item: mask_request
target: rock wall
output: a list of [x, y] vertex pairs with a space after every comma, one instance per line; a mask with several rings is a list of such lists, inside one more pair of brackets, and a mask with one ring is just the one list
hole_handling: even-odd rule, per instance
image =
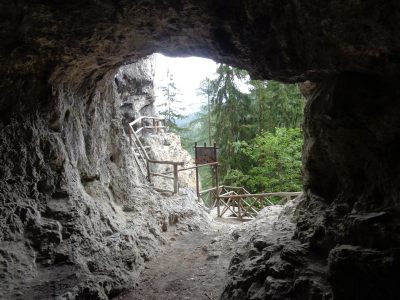
[[[126, 133], [130, 133], [129, 123], [142, 116], [158, 116], [154, 104], [155, 100], [154, 89], [154, 71], [155, 64], [153, 55], [139, 63], [121, 67], [115, 76], [115, 83], [117, 87], [117, 91], [122, 102], [120, 108], [122, 112], [124, 128]], [[152, 160], [183, 162], [185, 164], [178, 168], [186, 168], [194, 166], [193, 159], [187, 151], [182, 148], [181, 141], [179, 136], [164, 129], [155, 130], [153, 129], [143, 129], [138, 135], [143, 145], [148, 148], [147, 153]], [[183, 188], [188, 187], [195, 190], [196, 186], [194, 170], [179, 172], [179, 186]], [[153, 186], [167, 190], [173, 190], [173, 184], [172, 180], [154, 176], [152, 179]], [[150, 164], [151, 172], [158, 173], [173, 172], [173, 165]], [[131, 150], [135, 152], [135, 147], [133, 144]], [[146, 165], [142, 165], [144, 169]]]
[[[224, 299], [308, 299], [400, 299], [400, 292], [397, 286], [400, 263], [399, 236], [400, 223], [398, 198], [400, 165], [399, 156], [400, 119], [399, 88], [393, 78], [380, 78], [375, 76], [348, 73], [317, 85], [310, 91], [306, 107], [304, 128], [305, 140], [303, 155], [304, 194], [295, 211], [283, 214], [281, 219], [265, 237], [261, 247], [257, 247], [259, 232], [255, 233], [238, 256], [233, 259], [230, 270], [231, 279], [224, 293]], [[285, 225], [281, 224], [289, 217], [292, 221]]]
[[283, 206], [268, 207], [261, 211], [254, 222], [250, 222], [238, 231], [234, 232], [233, 236], [238, 240], [236, 252], [231, 261], [228, 274], [229, 279], [221, 298], [225, 300], [242, 299], [333, 299], [330, 286], [326, 278], [324, 261], [318, 257], [310, 255], [306, 245], [297, 240], [293, 239], [296, 226], [296, 208], [300, 202], [305, 200], [303, 195]]
[[[186, 150], [182, 149], [180, 137], [173, 133], [164, 131], [157, 134], [146, 134], [143, 140], [145, 144], [151, 147], [149, 153], [150, 157], [159, 160], [163, 160], [179, 162], [183, 162], [184, 166], [179, 166], [179, 169], [188, 168], [195, 166], [194, 160]], [[195, 191], [196, 189], [195, 169], [189, 170], [178, 172], [178, 183], [180, 188], [189, 188]], [[154, 177], [152, 181], [155, 187], [159, 187], [163, 189], [173, 190], [173, 183], [171, 179], [166, 179]], [[159, 173], [173, 172], [173, 168], [172, 165], [166, 165], [152, 164], [151, 167], [152, 172]], [[168, 175], [173, 177], [172, 173]]]
[[[244, 298], [292, 297], [291, 290], [301, 299], [331, 297], [338, 299], [397, 299], [399, 225], [398, 140], [398, 89], [396, 81], [400, 72], [400, 2], [383, 0], [347, 1], [267, 1], [151, 0], [129, 1], [23, 1], [0, 1], [0, 141], [1, 164], [0, 173], [0, 258], [2, 297], [34, 297], [41, 292], [52, 298], [71, 287], [70, 296], [101, 298], [115, 293], [137, 275], [138, 267], [160, 241], [159, 232], [166, 217], [155, 194], [146, 185], [129, 155], [123, 151], [129, 147], [121, 126], [123, 117], [114, 75], [118, 67], [156, 51], [174, 55], [200, 55], [245, 68], [255, 77], [293, 82], [308, 79], [318, 82], [306, 109], [304, 161], [305, 196], [297, 208], [287, 243], [301, 246], [299, 251], [286, 251], [279, 245], [257, 262], [252, 271], [240, 274], [234, 271], [224, 297], [240, 290]], [[268, 270], [257, 275], [270, 255], [278, 260]], [[308, 270], [309, 262], [319, 260], [322, 268]], [[251, 252], [243, 256], [243, 262], [251, 259]], [[62, 274], [65, 278], [58, 280], [53, 274]], [[25, 288], [18, 288], [21, 281], [26, 281]]]
[[128, 123], [133, 121], [141, 116], [156, 116], [156, 113], [154, 105], [155, 98], [154, 91], [154, 75], [155, 69], [153, 56], [150, 56], [138, 63], [120, 67], [115, 76], [115, 82], [118, 94], [122, 102], [120, 107], [122, 111], [124, 125], [128, 126]]
[[0, 113], [4, 117], [14, 110], [25, 108], [29, 110], [38, 103], [46, 102], [50, 93], [52, 83], [60, 81], [85, 88], [96, 83], [111, 70], [158, 51], [174, 55], [193, 55], [204, 56], [245, 68], [255, 77], [295, 82], [307, 79], [321, 79], [346, 71], [354, 71], [377, 74], [398, 75], [400, 39], [398, 34], [400, 3], [396, 1], [373, 0], [345, 2], [336, 0], [327, 2], [312, 0], [306, 2], [294, 1], [277, 2], [273, 1], [176, 0], [172, 1], [160, 0], [120, 1], [97, 0], [58, 2], [22, 0], [11, 4], [6, 1], [0, 2], [1, 29], [0, 34], [0, 77], [5, 79], [0, 82]]
[[[0, 149], [2, 164], [0, 171], [0, 287], [0, 298], [7, 299], [105, 299], [133, 286], [145, 261], [151, 258], [164, 241], [162, 234], [171, 225], [187, 222], [193, 228], [203, 222], [205, 227], [208, 221], [196, 205], [194, 197], [182, 196], [178, 199], [164, 199], [148, 185], [147, 181], [137, 168], [123, 124], [126, 114], [125, 105], [130, 99], [139, 112], [151, 110], [152, 80], [147, 72], [149, 63], [145, 59], [132, 66], [128, 66], [119, 71], [116, 77], [111, 73], [90, 89], [83, 91], [74, 91], [63, 85], [53, 87], [52, 106], [36, 110], [29, 114], [16, 114], [8, 124], [1, 123], [0, 140]], [[141, 92], [132, 88], [131, 82], [140, 82]], [[128, 84], [122, 86], [120, 78], [124, 78]]]
[[310, 250], [327, 259], [328, 275], [336, 299], [355, 299], [398, 299], [400, 295], [395, 279], [399, 273], [400, 259], [399, 247], [400, 243], [399, 233], [400, 225], [398, 196], [400, 163], [399, 151], [400, 121], [398, 117], [400, 110], [398, 99], [400, 89], [393, 78], [381, 78], [374, 76], [349, 73], [319, 85], [310, 98], [306, 109], [304, 165], [306, 200], [298, 209], [302, 212], [298, 220], [296, 236], [299, 240], [310, 245]]

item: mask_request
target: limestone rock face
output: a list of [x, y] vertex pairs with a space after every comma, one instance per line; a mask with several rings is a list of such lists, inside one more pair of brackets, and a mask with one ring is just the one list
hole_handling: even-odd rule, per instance
[[[142, 104], [151, 102], [147, 96], [138, 98], [122, 86], [128, 86], [148, 96], [148, 78], [133, 78], [118, 72], [118, 68], [156, 51], [174, 55], [200, 55], [245, 68], [255, 77], [291, 82], [309, 80], [316, 82], [316, 87], [304, 91], [309, 94], [304, 127], [305, 134], [304, 163], [305, 195], [283, 237], [284, 243], [275, 239], [256, 253], [251, 249], [240, 257], [244, 264], [235, 270], [232, 262], [231, 278], [223, 297], [264, 298], [296, 296], [301, 299], [319, 299], [332, 296], [336, 299], [398, 299], [399, 241], [399, 89], [397, 83], [400, 71], [400, 1], [375, 0], [355, 1], [280, 1], [212, 0], [34, 1], [0, 2], [0, 270], [1, 298], [54, 298], [65, 292], [64, 298], [102, 299], [115, 294], [124, 287], [133, 283], [143, 261], [149, 257], [162, 239], [160, 233], [169, 213], [163, 209], [158, 195], [146, 183], [135, 164], [123, 124], [148, 110]], [[252, 252], [257, 254], [252, 270], [246, 271]]]
[[[163, 131], [158, 134], [146, 134], [143, 139], [145, 144], [150, 147], [149, 156], [156, 160], [164, 160], [178, 162], [183, 162], [184, 166], [179, 166], [178, 169], [189, 168], [195, 166], [194, 160], [186, 150], [182, 149], [180, 137], [173, 133]], [[187, 187], [195, 191], [196, 189], [195, 169], [179, 172], [178, 176], [179, 180], [179, 187], [183, 188]], [[155, 187], [171, 190], [173, 189], [172, 180], [170, 179], [165, 179], [154, 177], [152, 181]], [[151, 167], [152, 172], [161, 173], [174, 172], [172, 165], [166, 165], [152, 164]], [[174, 176], [170, 173], [169, 176]]]
[[399, 115], [400, 109], [398, 84], [390, 78], [379, 78], [375, 76], [350, 73], [316, 85], [310, 93], [306, 107], [304, 130], [305, 138], [303, 157], [303, 169], [305, 194], [292, 214], [290, 223], [285, 225], [278, 219], [272, 232], [267, 232], [264, 239], [265, 249], [253, 257], [250, 243], [240, 250], [244, 253], [231, 261], [231, 279], [224, 293], [226, 299], [274, 299], [400, 299], [400, 293], [397, 286], [400, 262], [399, 239], [400, 220], [398, 199], [400, 166], [399, 150], [400, 122]]
[[77, 88], [95, 84], [110, 70], [157, 51], [175, 55], [192, 55], [205, 56], [248, 69], [253, 76], [266, 79], [272, 78], [287, 81], [295, 81], [326, 78], [344, 71], [354, 71], [388, 75], [398, 73], [400, 40], [398, 33], [400, 22], [398, 1], [383, 1], [375, 0], [346, 2], [337, 0], [326, 2], [318, 0], [286, 2], [235, 0], [231, 1], [189, 0], [170, 1], [160, 0], [120, 1], [35, 1], [24, 0], [14, 4], [3, 1], [0, 5], [1, 18], [0, 75], [0, 113], [6, 114], [18, 106], [27, 107], [48, 100], [52, 83], [61, 81]]
[[[0, 278], [0, 299], [73, 299], [107, 299], [125, 288], [133, 286], [145, 260], [149, 260], [164, 241], [163, 232], [171, 225], [185, 227], [186, 222], [192, 228], [208, 225], [209, 220], [197, 205], [195, 197], [188, 192], [184, 195], [161, 200], [161, 196], [150, 187], [136, 165], [128, 138], [123, 129], [124, 104], [130, 100], [138, 112], [143, 112], [153, 101], [148, 99], [150, 92], [141, 93], [134, 89], [127, 90], [110, 74], [94, 88], [80, 93], [72, 93], [62, 85], [56, 87], [52, 106], [45, 110], [38, 110], [33, 115], [20, 115], [7, 124], [1, 124], [0, 139], [1, 166], [0, 173]], [[130, 82], [150, 82], [151, 75], [143, 71], [150, 62], [143, 60], [118, 72], [118, 77]], [[151, 89], [143, 84], [143, 89]]]
[[293, 239], [296, 226], [296, 208], [299, 202], [304, 201], [304, 194], [284, 206], [268, 207], [261, 211], [255, 221], [248, 224], [248, 228], [244, 227], [238, 232], [234, 232], [234, 236], [238, 239], [238, 247], [235, 255], [232, 259], [229, 271], [230, 278], [221, 299], [231, 300], [250, 299], [332, 299], [332, 292], [326, 277], [324, 261], [318, 257], [310, 256], [307, 245]]
[[[400, 110], [398, 96], [400, 91], [396, 80], [368, 75], [353, 74], [349, 73], [319, 85], [311, 97], [306, 107], [304, 167], [305, 190], [308, 196], [299, 208], [301, 212], [299, 216], [296, 237], [304, 243], [308, 243], [312, 251], [327, 259], [328, 265], [328, 275], [336, 298], [341, 299], [355, 298], [360, 299], [396, 299], [400, 297], [400, 293], [395, 283], [400, 261], [400, 254], [398, 250], [400, 243], [399, 235], [400, 221], [398, 200], [400, 163], [399, 151], [400, 121], [398, 117]], [[353, 278], [353, 285], [345, 284], [346, 278]]]
[[115, 76], [115, 82], [119, 96], [122, 102], [121, 107], [123, 114], [123, 118], [124, 124], [128, 125], [128, 123], [133, 121], [141, 116], [155, 116], [156, 114], [155, 108], [153, 104], [155, 100], [154, 89], [154, 58], [150, 56], [138, 63], [120, 67]]

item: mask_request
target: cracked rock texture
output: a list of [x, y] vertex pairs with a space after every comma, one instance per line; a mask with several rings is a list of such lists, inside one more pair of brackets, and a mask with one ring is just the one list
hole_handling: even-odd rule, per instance
[[253, 76], [288, 81], [328, 78], [335, 74], [348, 71], [393, 75], [398, 73], [400, 62], [400, 37], [397, 31], [400, 27], [399, 2], [378, 0], [358, 1], [278, 1], [214, 0], [167, 0], [113, 1], [104, 0], [72, 1], [34, 1], [23, 0], [11, 3], [4, 1], [0, 2], [1, 37], [0, 54], [0, 111], [4, 114], [18, 108], [30, 109], [48, 100], [52, 84], [59, 82], [68, 83], [71, 87], [84, 89], [88, 86], [93, 86], [112, 69], [158, 51], [175, 55], [194, 55], [205, 56], [248, 69]]
[[[349, 73], [316, 85], [309, 94], [305, 114], [305, 141], [303, 155], [303, 168], [305, 193], [291, 217], [291, 223], [285, 225], [286, 219], [278, 220], [272, 231], [266, 231], [261, 254], [246, 246], [244, 255], [233, 258], [230, 272], [231, 278], [224, 295], [225, 299], [295, 299], [400, 299], [398, 281], [400, 261], [400, 220], [398, 199], [400, 166], [399, 150], [400, 122], [400, 104], [398, 100], [400, 93], [397, 83], [390, 78], [383, 79], [375, 76]], [[259, 239], [254, 235], [253, 240]]]
[[[162, 240], [160, 233], [168, 217], [157, 195], [146, 183], [135, 164], [124, 129], [126, 121], [148, 111], [148, 77], [132, 79], [118, 72], [118, 68], [156, 51], [174, 55], [200, 55], [245, 68], [255, 77], [289, 82], [311, 80], [316, 84], [302, 90], [309, 96], [305, 114], [304, 176], [305, 192], [282, 238], [256, 252], [257, 262], [246, 272], [251, 253], [245, 253], [232, 263], [231, 276], [223, 297], [238, 295], [249, 298], [314, 299], [399, 299], [399, 196], [400, 192], [399, 127], [400, 19], [400, 2], [384, 0], [347, 1], [282, 1], [212, 0], [32, 1], [0, 1], [0, 156], [0, 277], [2, 298], [54, 297], [66, 293], [64, 298], [98, 299], [113, 295], [134, 282], [143, 261], [147, 259]], [[139, 106], [134, 92], [120, 89], [126, 83], [133, 83], [132, 89], [144, 95]], [[135, 72], [149, 68], [142, 65]]]
[[[163, 160], [179, 162], [183, 162], [184, 166], [179, 166], [178, 169], [195, 167], [194, 160], [186, 150], [182, 149], [180, 137], [176, 134], [162, 131], [160, 134], [147, 134], [144, 139], [144, 143], [150, 147], [149, 153], [150, 157], [159, 160]], [[195, 191], [196, 189], [195, 169], [188, 170], [179, 172], [179, 187], [188, 187]], [[173, 190], [173, 181], [170, 179], [166, 179], [158, 177], [154, 177], [152, 181], [155, 187], [159, 187], [163, 189]], [[168, 165], [152, 164], [151, 167], [152, 172], [159, 173], [170, 173], [169, 176], [173, 176], [173, 169], [172, 165]]]
[[136, 165], [127, 135], [124, 132], [123, 123], [126, 113], [124, 106], [130, 100], [139, 113], [149, 109], [152, 87], [152, 82], [146, 70], [150, 62], [143, 60], [134, 65], [125, 67], [119, 71], [116, 78], [140, 82], [141, 93], [135, 89], [125, 90], [123, 85], [111, 75], [83, 94], [72, 94], [61, 85], [56, 89], [52, 107], [31, 116], [20, 117], [7, 124], [3, 124], [0, 136], [0, 150], [2, 161], [0, 172], [0, 198], [1, 202], [0, 219], [0, 299], [106, 299], [135, 284], [143, 263], [151, 258], [165, 241], [162, 234], [171, 225], [194, 229], [200, 226], [207, 226], [209, 219], [197, 205], [194, 195], [189, 191], [181, 191], [185, 194], [164, 199], [150, 187]]
[[239, 230], [233, 232], [233, 236], [238, 240], [236, 253], [232, 258], [228, 274], [230, 278], [221, 299], [323, 299], [332, 299], [332, 294], [326, 276], [326, 267], [323, 260], [317, 257], [310, 256], [307, 247], [299, 241], [293, 239], [296, 224], [295, 223], [296, 208], [299, 202], [304, 200], [304, 196], [300, 196], [284, 206], [273, 206], [263, 209], [254, 221], [247, 224]]

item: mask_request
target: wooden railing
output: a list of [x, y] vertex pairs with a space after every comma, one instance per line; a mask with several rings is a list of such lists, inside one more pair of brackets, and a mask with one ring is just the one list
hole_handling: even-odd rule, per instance
[[245, 217], [254, 218], [260, 210], [269, 205], [282, 204], [296, 197], [302, 193], [300, 192], [277, 192], [267, 193], [251, 194], [244, 187], [222, 186], [217, 187], [206, 190], [200, 192], [200, 197], [208, 208], [211, 209], [217, 207], [217, 213], [220, 218], [228, 212], [230, 212], [232, 216], [241, 219]]
[[[133, 131], [137, 134], [142, 131], [142, 134], [145, 129], [151, 129], [156, 133], [161, 129], [165, 129], [166, 127], [166, 123], [164, 118], [158, 117], [142, 116], [130, 123], [129, 124]], [[136, 129], [134, 129], [134, 126], [141, 126]], [[150, 123], [151, 124], [146, 124], [146, 123]]]
[[204, 205], [205, 206], [211, 210], [212, 209], [216, 206], [218, 198], [218, 188], [216, 187], [208, 189], [199, 192], [199, 198], [201, 199]]
[[[218, 216], [222, 217], [226, 212], [230, 211], [234, 217], [242, 218], [245, 217], [255, 217], [259, 210], [269, 205], [281, 204], [301, 194], [301, 192], [281, 192], [253, 194], [249, 193], [245, 188], [241, 187], [227, 186], [223, 185], [206, 190], [200, 191], [199, 196], [210, 210], [217, 206]], [[130, 138], [145, 166], [144, 170], [135, 153], [135, 159], [143, 174], [147, 176], [148, 181], [152, 183], [152, 176], [173, 180], [173, 191], [157, 188], [154, 189], [161, 191], [177, 193], [179, 189], [178, 173], [182, 171], [186, 171], [205, 166], [211, 166], [219, 163], [217, 162], [183, 168], [179, 169], [178, 166], [184, 166], [184, 162], [154, 160], [150, 158], [138, 135], [141, 131], [143, 133], [144, 129], [153, 129], [156, 133], [161, 129], [166, 128], [164, 118], [143, 116], [129, 123], [131, 131]], [[151, 164], [172, 165], [173, 171], [161, 173], [151, 172]], [[140, 128], [134, 129], [134, 126], [139, 124]], [[145, 123], [150, 121], [150, 125]]]
[[[178, 166], [183, 166], [185, 162], [166, 161], [158, 160], [154, 160], [150, 158], [146, 150], [137, 134], [144, 129], [150, 128], [156, 130], [157, 133], [160, 128], [165, 128], [165, 126], [159, 126], [153, 121], [154, 126], [145, 126], [143, 120], [151, 120], [159, 122], [160, 121], [166, 121], [162, 118], [142, 116], [129, 124], [131, 131], [130, 138], [138, 152], [139, 156], [143, 161], [146, 167], [146, 171], [143, 170], [135, 154], [135, 159], [137, 163], [141, 169], [143, 173], [147, 175], [148, 182], [152, 182], [151, 181], [152, 176], [165, 178], [173, 180], [173, 191], [156, 188], [156, 189], [161, 191], [177, 193], [179, 189], [178, 172]], [[174, 170], [172, 172], [173, 176], [169, 176], [166, 174], [151, 172], [151, 164], [155, 164], [172, 165]], [[134, 125], [139, 123], [143, 126], [135, 130], [133, 127]]]

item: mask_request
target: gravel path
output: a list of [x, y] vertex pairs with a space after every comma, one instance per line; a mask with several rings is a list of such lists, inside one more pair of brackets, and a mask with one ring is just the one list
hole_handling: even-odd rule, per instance
[[240, 222], [231, 220], [217, 219], [212, 229], [206, 232], [194, 231], [182, 234], [171, 232], [168, 244], [155, 260], [147, 263], [141, 277], [136, 289], [124, 295], [119, 297], [119, 299], [128, 300], [154, 300], [158, 299], [173, 300], [189, 299], [196, 300], [203, 300], [218, 299], [222, 292], [225, 284], [226, 273], [232, 256], [234, 240], [231, 234], [232, 231], [240, 226]]

